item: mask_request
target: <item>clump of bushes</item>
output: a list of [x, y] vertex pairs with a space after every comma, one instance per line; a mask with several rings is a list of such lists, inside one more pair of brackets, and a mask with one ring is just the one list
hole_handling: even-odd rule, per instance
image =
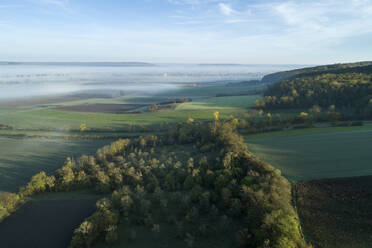
[[20, 196], [16, 194], [10, 193], [1, 193], [0, 196], [0, 222], [5, 218], [15, 211], [20, 204], [21, 206], [21, 200], [22, 200]]

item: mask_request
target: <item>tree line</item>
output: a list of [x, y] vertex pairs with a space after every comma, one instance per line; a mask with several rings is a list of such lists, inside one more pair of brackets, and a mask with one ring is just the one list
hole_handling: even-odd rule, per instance
[[281, 109], [300, 109], [319, 108], [325, 110], [333, 109], [346, 118], [351, 118], [366, 119], [372, 117], [372, 74], [366, 73], [341, 73], [339, 74], [325, 73], [323, 74], [296, 78], [292, 80], [286, 80], [269, 86], [265, 94], [264, 98], [260, 99], [255, 102], [255, 108], [260, 109], [272, 110]]

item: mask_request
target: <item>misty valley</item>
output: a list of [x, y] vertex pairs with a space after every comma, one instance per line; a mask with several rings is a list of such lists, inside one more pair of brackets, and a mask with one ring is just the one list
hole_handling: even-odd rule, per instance
[[202, 247], [319, 248], [368, 247], [372, 244], [370, 184], [372, 173], [370, 147], [372, 131], [372, 62], [366, 62], [320, 66], [282, 65], [200, 64], [92, 63], [0, 63], [0, 247]]

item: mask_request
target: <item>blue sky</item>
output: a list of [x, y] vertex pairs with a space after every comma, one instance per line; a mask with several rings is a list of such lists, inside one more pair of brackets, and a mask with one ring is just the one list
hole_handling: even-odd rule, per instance
[[317, 64], [368, 60], [372, 60], [372, 0], [245, 0], [66, 0], [0, 0], [0, 60], [35, 61], [133, 61], [199, 63], [224, 63]]

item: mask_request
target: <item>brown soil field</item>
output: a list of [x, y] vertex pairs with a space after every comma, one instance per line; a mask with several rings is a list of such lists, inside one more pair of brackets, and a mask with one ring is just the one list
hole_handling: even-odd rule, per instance
[[57, 96], [53, 97], [37, 97], [24, 99], [4, 100], [0, 101], [0, 106], [14, 107], [27, 106], [58, 103], [67, 102], [85, 99], [89, 99], [89, 97], [81, 98], [82, 97], [70, 96]]
[[363, 177], [328, 179], [312, 181], [298, 184], [295, 188], [296, 201], [304, 232], [306, 238], [313, 244], [314, 248], [368, 248], [372, 247], [372, 175]]
[[118, 114], [127, 113], [141, 107], [149, 106], [148, 105], [122, 104], [82, 104], [84, 105], [63, 106], [56, 107], [56, 109], [70, 111], [82, 112], [103, 113], [111, 113]]

